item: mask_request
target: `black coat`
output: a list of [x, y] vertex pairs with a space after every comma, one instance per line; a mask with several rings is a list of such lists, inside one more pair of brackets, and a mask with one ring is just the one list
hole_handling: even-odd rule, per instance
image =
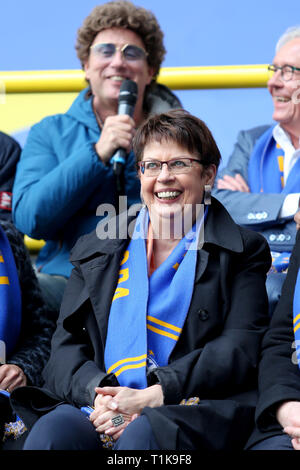
[[281, 402], [291, 400], [300, 401], [300, 371], [295, 356], [293, 324], [293, 303], [294, 291], [300, 264], [300, 231], [298, 231], [295, 245], [291, 257], [287, 277], [283, 286], [280, 299], [272, 317], [269, 329], [264, 337], [262, 351], [262, 356], [259, 367], [259, 396], [255, 415], [256, 421], [256, 427], [248, 443], [247, 448], [268, 437], [282, 434], [282, 428], [276, 419], [276, 409]]
[[[269, 249], [265, 240], [259, 235], [236, 225], [221, 204], [213, 198], [208, 214], [205, 230], [205, 244], [198, 254], [194, 291], [189, 310], [180, 338], [170, 356], [168, 365], [151, 371], [148, 376], [148, 385], [159, 382], [162, 386], [165, 405], [177, 405], [183, 399], [198, 395], [201, 400], [223, 400], [237, 394], [250, 390], [255, 386], [260, 344], [268, 323], [265, 277], [271, 262]], [[113, 374], [106, 375], [104, 364], [104, 352], [111, 301], [118, 281], [120, 261], [129, 240], [99, 240], [94, 232], [82, 237], [77, 243], [71, 254], [71, 260], [75, 267], [66, 288], [56, 331], [53, 337], [50, 359], [44, 371], [45, 385], [49, 392], [43, 394], [37, 389], [17, 389], [12, 398], [18, 412], [29, 427], [39, 415], [58, 403], [65, 401], [77, 406], [93, 403], [95, 397], [94, 386], [119, 385]], [[232, 412], [227, 413], [227, 403], [225, 412], [227, 429], [231, 426]], [[28, 409], [28, 400], [34, 403], [35, 411]], [[171, 439], [169, 448], [179, 445]], [[218, 427], [218, 422], [214, 421], [214, 429], [222, 432]], [[249, 417], [253, 419], [253, 405]]]
[[17, 164], [20, 158], [21, 148], [17, 141], [8, 135], [0, 132], [0, 219], [12, 220], [12, 193]]
[[28, 384], [38, 386], [43, 385], [42, 371], [50, 355], [50, 345], [52, 336], [55, 330], [56, 322], [55, 312], [51, 311], [46, 305], [43, 299], [39, 284], [32, 266], [30, 256], [24, 244], [23, 239], [20, 234], [12, 223], [5, 220], [1, 220], [1, 225], [6, 234], [14, 256], [21, 291], [22, 307], [22, 320], [19, 340], [11, 354], [7, 359], [7, 364], [15, 364], [21, 368], [26, 376]]

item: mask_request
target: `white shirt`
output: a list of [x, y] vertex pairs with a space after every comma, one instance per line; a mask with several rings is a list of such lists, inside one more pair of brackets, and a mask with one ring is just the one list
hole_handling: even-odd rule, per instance
[[[278, 123], [273, 130], [273, 136], [277, 144], [283, 149], [284, 153], [284, 172], [283, 170], [284, 183], [286, 183], [289, 174], [291, 170], [300, 156], [300, 149], [295, 149], [289, 136], [283, 128]], [[286, 196], [278, 217], [287, 217], [295, 214], [299, 207], [299, 203], [300, 193], [294, 193]]]

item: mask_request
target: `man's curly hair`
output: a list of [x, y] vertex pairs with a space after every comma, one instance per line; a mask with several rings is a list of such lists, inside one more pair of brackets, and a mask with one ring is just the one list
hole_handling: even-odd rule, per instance
[[120, 1], [112, 1], [95, 7], [90, 14], [84, 21], [82, 27], [78, 30], [76, 46], [77, 55], [80, 60], [83, 67], [89, 56], [90, 48], [95, 38], [100, 31], [114, 27], [128, 29], [136, 33], [142, 40], [148, 54], [147, 59], [149, 66], [154, 68], [154, 78], [158, 73], [166, 51], [163, 44], [163, 33], [153, 13], [145, 8], [135, 6], [134, 4], [126, 0]]

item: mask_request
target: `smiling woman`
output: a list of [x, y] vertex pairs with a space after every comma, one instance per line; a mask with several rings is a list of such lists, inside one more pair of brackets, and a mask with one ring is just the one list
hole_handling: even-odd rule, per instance
[[[221, 157], [218, 149], [209, 131], [201, 120], [181, 110], [175, 110], [169, 115], [159, 116], [151, 118], [143, 127], [143, 132], [137, 131], [133, 145], [137, 157], [141, 184], [141, 197], [148, 208], [152, 224], [154, 238], [161, 238], [162, 234], [169, 234], [175, 231], [181, 237], [189, 231], [194, 223], [204, 198], [205, 186], [212, 187]], [[177, 241], [169, 237], [168, 244], [171, 251]], [[173, 228], [170, 232], [170, 223], [172, 223]], [[168, 256], [168, 250], [164, 256]], [[160, 256], [160, 260], [165, 258]]]
[[[133, 141], [133, 148], [139, 160], [139, 176], [145, 204], [135, 218], [123, 212], [115, 220], [122, 233], [132, 224], [133, 230], [128, 238], [99, 239], [95, 231], [81, 238], [72, 250], [73, 270], [67, 286], [52, 344], [51, 357], [44, 371], [45, 385], [44, 389], [19, 389], [13, 392], [11, 399], [17, 412], [29, 427], [35, 421], [26, 441], [24, 449], [88, 449], [101, 450], [108, 442], [117, 449], [242, 449], [253, 426], [254, 403], [253, 399], [260, 342], [268, 324], [265, 278], [270, 265], [270, 254], [265, 241], [260, 235], [237, 226], [222, 205], [213, 198], [205, 206], [204, 189], [213, 183], [220, 154], [212, 135], [204, 123], [184, 110], [173, 110], [148, 117], [138, 129]], [[173, 232], [176, 220], [184, 221], [186, 231]], [[92, 407], [88, 421], [80, 408]], [[169, 228], [167, 237], [161, 236], [160, 226]], [[191, 216], [186, 224], [186, 207]]]

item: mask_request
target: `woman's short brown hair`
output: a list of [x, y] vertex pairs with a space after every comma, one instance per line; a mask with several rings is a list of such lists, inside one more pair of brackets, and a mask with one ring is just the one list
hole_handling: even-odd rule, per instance
[[149, 66], [154, 68], [154, 78], [158, 73], [166, 51], [163, 44], [163, 33], [153, 13], [145, 8], [135, 6], [132, 2], [124, 1], [112, 1], [95, 7], [90, 14], [84, 21], [82, 27], [78, 30], [76, 46], [77, 55], [80, 60], [83, 67], [89, 56], [90, 48], [95, 38], [100, 31], [114, 27], [128, 29], [136, 33], [142, 40], [148, 54], [147, 59]]
[[186, 149], [192, 154], [197, 156], [203, 161], [205, 166], [213, 164], [218, 168], [221, 158], [220, 152], [211, 132], [203, 121], [185, 110], [181, 109], [173, 109], [168, 112], [150, 116], [138, 129], [133, 140], [133, 148], [137, 162], [142, 160], [145, 146], [152, 142], [174, 142]]

